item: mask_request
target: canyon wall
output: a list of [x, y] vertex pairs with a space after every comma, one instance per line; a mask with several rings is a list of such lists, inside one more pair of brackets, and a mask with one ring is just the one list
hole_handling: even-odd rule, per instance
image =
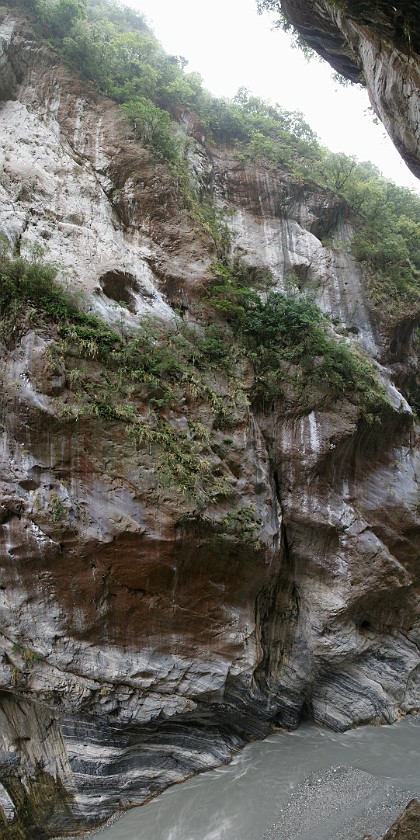
[[366, 85], [373, 109], [384, 125], [399, 152], [413, 173], [420, 178], [420, 151], [419, 142], [420, 106], [419, 92], [420, 86], [420, 3], [416, 2], [403, 2], [395, 6], [381, 0], [359, 0], [355, 2], [324, 0], [307, 1], [281, 0], [280, 5], [269, 1], [260, 5], [276, 10], [279, 5], [304, 42], [326, 59], [339, 74], [354, 82], [362, 82]]
[[[231, 254], [255, 272], [269, 269], [278, 291], [306, 290], [351, 341], [372, 358], [386, 396], [373, 424], [345, 392], [332, 401], [327, 386], [305, 393], [291, 384], [281, 397], [262, 403], [252, 399], [252, 370], [239, 359], [235, 382], [217, 369], [202, 372], [203, 383], [190, 382], [183, 402], [165, 418], [180, 437], [199, 435], [210, 488], [205, 502], [193, 499], [176, 484], [161, 480], [153, 447], [129, 438], [122, 418], [79, 413], [68, 373], [47, 330], [28, 323], [3, 342], [1, 360], [0, 477], [1, 567], [0, 590], [0, 824], [5, 838], [53, 837], [92, 825], [191, 774], [226, 761], [247, 738], [264, 736], [272, 726], [295, 726], [306, 717], [340, 730], [364, 722], [391, 722], [419, 707], [420, 651], [418, 539], [418, 448], [413, 411], [398, 387], [407, 348], [414, 359], [410, 340], [418, 312], [390, 326], [369, 301], [363, 271], [348, 247], [356, 222], [344, 200], [321, 188], [239, 159], [232, 149], [205, 144], [190, 117], [182, 128], [190, 138], [189, 164], [193, 178], [224, 209], [231, 234]], [[176, 331], [181, 323], [198, 330], [216, 253], [209, 235], [196, 229], [175, 176], [131, 135], [119, 109], [64, 68], [15, 13], [1, 9], [0, 231], [24, 258], [35, 259], [41, 244], [47, 260], [59, 266], [62, 283], [83, 295], [85, 308], [127, 336], [146, 316], [155, 316]], [[93, 358], [89, 369], [92, 380], [104, 374]], [[390, 350], [391, 339], [405, 351], [397, 358]]]

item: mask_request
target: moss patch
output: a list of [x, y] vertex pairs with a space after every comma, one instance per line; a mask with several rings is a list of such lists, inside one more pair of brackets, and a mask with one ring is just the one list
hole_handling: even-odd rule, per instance
[[[215, 280], [210, 293], [210, 303], [224, 316], [254, 369], [253, 402], [261, 406], [274, 399], [282, 399], [285, 404], [290, 403], [294, 413], [304, 413], [319, 404], [329, 405], [339, 399], [346, 399], [358, 406], [362, 416], [369, 422], [373, 422], [389, 405], [383, 388], [369, 357], [353, 345], [336, 336], [329, 318], [323, 314], [313, 301], [302, 295], [286, 295], [269, 289], [269, 277], [255, 278], [241, 264], [225, 265], [220, 263], [213, 266]], [[255, 283], [260, 286], [260, 294], [254, 287]]]
[[[153, 458], [153, 465], [160, 483], [171, 485], [178, 492], [204, 504], [232, 494], [232, 483], [211, 446], [223, 429], [236, 422], [247, 409], [247, 398], [230, 370], [221, 362], [224, 372], [215, 377], [212, 371], [221, 361], [220, 341], [213, 329], [191, 329], [177, 319], [170, 325], [145, 317], [129, 335], [117, 333], [97, 318], [79, 311], [78, 302], [57, 284], [54, 268], [39, 262], [33, 264], [21, 259], [3, 258], [0, 268], [0, 334], [7, 346], [13, 347], [28, 329], [41, 329], [50, 339], [36, 384], [40, 391], [48, 391], [48, 380], [58, 378], [62, 381], [61, 392], [52, 394], [51, 407], [59, 421], [90, 422], [123, 425], [130, 443]], [[53, 513], [56, 521], [60, 519], [62, 510], [58, 499]]]

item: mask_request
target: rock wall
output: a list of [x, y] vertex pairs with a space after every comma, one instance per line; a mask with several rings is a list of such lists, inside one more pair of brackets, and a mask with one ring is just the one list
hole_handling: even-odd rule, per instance
[[405, 810], [395, 823], [391, 827], [384, 837], [384, 840], [414, 840], [420, 829], [420, 804], [417, 800], [413, 799], [407, 806]]
[[419, 141], [420, 105], [419, 95], [420, 83], [420, 6], [418, 2], [403, 2], [393, 6], [381, 0], [359, 0], [355, 2], [324, 0], [309, 2], [305, 0], [282, 0], [281, 7], [289, 20], [297, 29], [304, 41], [330, 63], [335, 70], [351, 81], [363, 81], [366, 85], [373, 109], [381, 120], [399, 152], [413, 173], [420, 178], [420, 152]]
[[[249, 737], [262, 737], [274, 724], [293, 726], [306, 716], [339, 730], [365, 721], [390, 722], [419, 707], [418, 448], [412, 410], [391, 379], [389, 341], [367, 299], [362, 270], [347, 249], [353, 222], [346, 204], [329, 192], [237, 160], [232, 150], [206, 146], [191, 131], [191, 170], [225, 210], [232, 233], [232, 253], [253, 269], [270, 268], [278, 289], [306, 289], [373, 358], [389, 397], [378, 427], [370, 426], [344, 394], [332, 407], [325, 389], [309, 396], [310, 409], [292, 393], [265, 406], [235, 402], [228, 430], [217, 426], [204, 405], [199, 409], [210, 434], [206, 458], [231, 486], [231, 498], [216, 498], [203, 510], [173, 487], [160, 484], [149, 447], [135, 447], [119, 423], [65, 412], [70, 397], [64, 374], [49, 364], [51, 337], [34, 328], [3, 346], [1, 363], [0, 548], [0, 677], [3, 742], [0, 763], [0, 800], [5, 838], [37, 836], [26, 826], [15, 828], [20, 784], [52, 782], [58, 792], [51, 814], [38, 816], [47, 837], [97, 823], [117, 810], [142, 801], [165, 786], [224, 761]], [[75, 79], [10, 11], [2, 10], [0, 230], [25, 257], [44, 242], [47, 258], [60, 266], [62, 281], [84, 293], [91, 311], [128, 332], [147, 313], [175, 323], [180, 308], [192, 326], [198, 321], [215, 254], [210, 238], [195, 228], [175, 178], [130, 136], [116, 106]], [[220, 523], [233, 522], [246, 509], [255, 511], [257, 534], [222, 533]], [[212, 387], [218, 401], [230, 399], [223, 375], [212, 373]], [[170, 421], [184, 429], [194, 398]]]

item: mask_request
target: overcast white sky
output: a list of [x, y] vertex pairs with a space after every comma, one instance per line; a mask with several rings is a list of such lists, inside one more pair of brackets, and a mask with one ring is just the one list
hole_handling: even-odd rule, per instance
[[212, 0], [208, 3], [197, 0], [125, 0], [144, 13], [161, 43], [168, 52], [184, 56], [189, 62], [187, 71], [198, 71], [203, 78], [204, 86], [215, 95], [233, 97], [240, 86], [245, 85], [255, 94], [279, 104], [287, 110], [301, 110], [323, 144], [332, 150], [356, 155], [361, 160], [372, 160], [385, 176], [404, 186], [412, 187], [420, 193], [420, 183], [408, 170], [381, 125], [374, 125], [371, 113], [366, 113], [369, 103], [366, 91], [353, 87], [344, 88], [333, 80], [331, 68], [324, 62], [314, 60], [308, 64], [301, 52], [291, 48], [289, 36], [278, 30], [272, 31], [272, 15], [257, 16], [256, 0]]

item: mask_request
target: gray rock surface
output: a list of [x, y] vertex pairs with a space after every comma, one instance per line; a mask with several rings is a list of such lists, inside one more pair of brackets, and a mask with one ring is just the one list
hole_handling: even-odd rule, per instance
[[419, 5], [417, 0], [402, 0], [397, 7], [383, 0], [359, 0], [355, 3], [346, 1], [335, 3], [324, 0], [306, 1], [282, 0], [281, 5], [287, 16], [297, 27], [303, 39], [345, 77], [353, 81], [363, 80], [368, 90], [372, 107], [381, 120], [402, 157], [416, 176], [420, 178], [420, 145], [419, 134], [420, 112], [420, 48]]
[[[192, 135], [193, 152], [219, 203], [229, 211], [233, 252], [254, 268], [271, 268], [278, 289], [297, 288], [296, 279], [371, 354], [388, 395], [380, 426], [369, 426], [345, 395], [331, 406], [321, 387], [308, 408], [285, 389], [284, 398], [262, 410], [245, 399], [234, 407], [228, 430], [220, 427], [206, 404], [198, 406], [210, 439], [205, 459], [228, 481], [232, 498], [218, 500], [203, 513], [186, 496], [160, 483], [149, 446], [135, 447], [116, 423], [66, 415], [69, 392], [62, 372], [51, 369], [50, 340], [41, 330], [28, 329], [15, 344], [2, 347], [0, 451], [0, 680], [4, 733], [0, 779], [5, 820], [10, 821], [8, 760], [16, 758], [15, 779], [34, 778], [41, 764], [71, 795], [72, 818], [92, 824], [191, 774], [224, 761], [246, 738], [263, 736], [274, 723], [294, 727], [305, 715], [339, 730], [368, 721], [391, 722], [419, 706], [420, 667], [418, 486], [419, 458], [411, 410], [393, 382], [387, 363], [387, 344], [367, 300], [361, 269], [347, 252], [353, 221], [340, 199], [324, 190], [237, 160], [233, 149], [207, 149]], [[89, 310], [128, 329], [146, 312], [173, 322], [180, 303], [194, 324], [215, 253], [211, 241], [195, 230], [173, 177], [128, 135], [114, 103], [100, 97], [57, 64], [56, 57], [4, 9], [0, 11], [2, 56], [0, 231], [28, 258], [40, 241], [70, 287], [85, 293]], [[258, 548], [229, 535], [219, 543], [208, 525], [246, 508], [257, 512]], [[172, 420], [185, 429], [196, 397], [192, 386], [183, 410]], [[212, 387], [219, 404], [229, 397], [225, 380], [213, 372]], [[210, 535], [186, 525], [206, 521]], [[340, 243], [336, 248], [325, 247], [324, 238]], [[48, 720], [53, 740], [44, 739]], [[129, 306], [118, 305], [122, 291]]]

